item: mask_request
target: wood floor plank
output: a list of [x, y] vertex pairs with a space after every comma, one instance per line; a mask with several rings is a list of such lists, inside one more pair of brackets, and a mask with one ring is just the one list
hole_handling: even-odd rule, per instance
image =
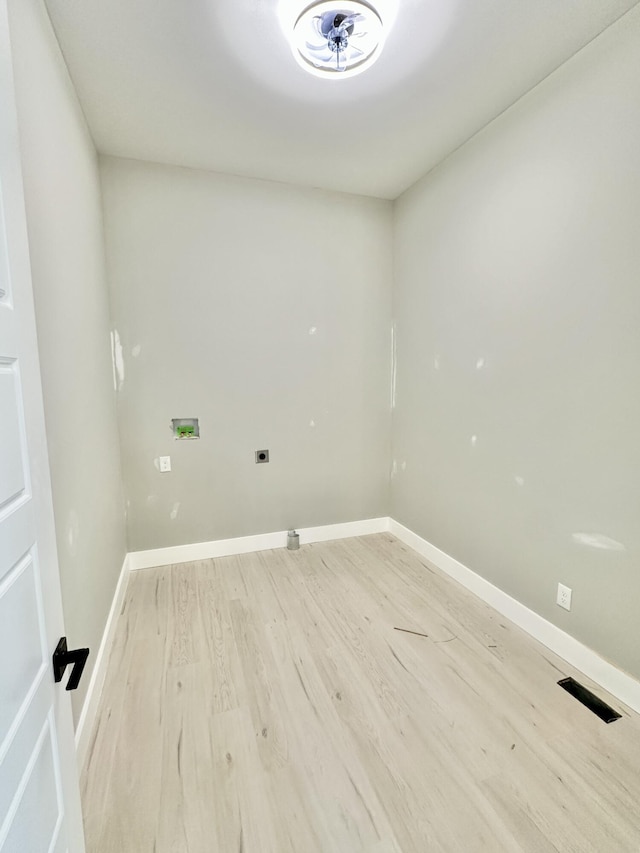
[[[286, 626], [274, 621], [267, 628], [267, 637], [274, 654], [279, 680], [282, 685], [287, 717], [291, 722], [292, 733], [295, 738], [297, 760], [302, 763], [311, 787], [311, 796], [314, 803], [324, 803], [318, 819], [325, 824], [325, 832], [334, 849], [340, 849], [345, 843], [345, 826], [350, 850], [356, 851], [367, 850], [385, 836], [392, 836], [392, 831], [378, 798], [334, 707], [333, 700], [316, 667], [314, 655], [303, 635], [290, 624]], [[331, 825], [338, 824], [340, 836], [336, 837]], [[321, 734], [320, 739], [308, 736], [315, 731]]]
[[[640, 718], [390, 535], [378, 535], [305, 546], [295, 553], [282, 549], [137, 572], [131, 576], [117, 630], [82, 786], [88, 853], [501, 853], [639, 853], [640, 845]], [[623, 718], [608, 726], [556, 685], [562, 675], [572, 675], [619, 710]]]
[[207, 664], [203, 677], [210, 687], [203, 697], [207, 707], [211, 713], [219, 713], [241, 707], [246, 701], [246, 693], [239, 654], [234, 635], [229, 600], [225, 595], [218, 568], [209, 561], [194, 564], [193, 572], [197, 590], [200, 618], [198, 624], [203, 633], [202, 659]]
[[[165, 693], [168, 668], [168, 631], [170, 571], [163, 569], [159, 573], [143, 572], [132, 579], [132, 608], [140, 604], [134, 632], [128, 636], [127, 647], [131, 654], [128, 669], [121, 670], [112, 656], [107, 680], [101, 701], [99, 724], [106, 718], [109, 728], [109, 739], [95, 749], [88, 764], [89, 771], [86, 775], [84, 806], [88, 849], [134, 851], [153, 853], [155, 840], [161, 782], [163, 729], [166, 706], [162, 700]], [[102, 800], [98, 809], [90, 791], [95, 791], [96, 779], [104, 775]], [[131, 819], [132, 804], [135, 804], [135, 820]]]
[[109, 661], [110, 672], [119, 674], [119, 680], [114, 683], [109, 679], [109, 691], [105, 690], [101, 698], [101, 704], [88, 749], [87, 764], [92, 766], [94, 752], [98, 752], [104, 773], [85, 773], [81, 780], [85, 822], [87, 831], [101, 820], [109, 783], [124, 703], [125, 689], [133, 656], [134, 645], [130, 640], [134, 633], [136, 622], [142, 608], [138, 585], [142, 579], [141, 575], [130, 577], [119, 617], [118, 628], [115, 634]]

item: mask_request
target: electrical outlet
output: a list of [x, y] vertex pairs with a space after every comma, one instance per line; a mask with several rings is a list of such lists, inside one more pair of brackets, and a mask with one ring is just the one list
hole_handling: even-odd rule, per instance
[[159, 459], [159, 469], [161, 473], [171, 472], [171, 460], [170, 456], [160, 456]]
[[571, 610], [571, 605], [572, 589], [560, 583], [558, 583], [557, 597], [556, 601], [557, 605], [569, 611]]

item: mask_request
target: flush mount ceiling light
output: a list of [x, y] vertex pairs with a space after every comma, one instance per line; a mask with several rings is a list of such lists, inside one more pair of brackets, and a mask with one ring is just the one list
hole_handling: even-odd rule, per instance
[[359, 74], [374, 63], [381, 52], [383, 41], [383, 27], [381, 18], [371, 6], [359, 0], [348, 0], [341, 6], [339, 0], [324, 0], [308, 7], [297, 19], [293, 28], [293, 52], [299, 64], [312, 74], [325, 78], [342, 79]]

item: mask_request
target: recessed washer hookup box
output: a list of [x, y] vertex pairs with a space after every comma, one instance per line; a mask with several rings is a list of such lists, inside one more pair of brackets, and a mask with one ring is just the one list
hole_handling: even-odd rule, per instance
[[183, 440], [198, 439], [200, 436], [198, 418], [184, 418], [182, 419], [172, 419], [172, 429], [175, 439]]

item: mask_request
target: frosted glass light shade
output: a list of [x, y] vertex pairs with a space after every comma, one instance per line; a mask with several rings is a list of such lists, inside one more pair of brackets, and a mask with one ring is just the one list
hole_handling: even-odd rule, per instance
[[383, 23], [377, 12], [369, 5], [359, 0], [348, 0], [342, 5], [334, 0], [324, 0], [307, 8], [297, 19], [293, 28], [292, 46], [295, 58], [301, 66], [314, 75], [325, 78], [342, 79], [361, 73], [378, 59], [383, 43]]

